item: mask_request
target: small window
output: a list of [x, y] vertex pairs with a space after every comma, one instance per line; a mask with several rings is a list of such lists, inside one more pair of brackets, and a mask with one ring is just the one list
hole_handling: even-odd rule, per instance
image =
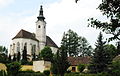
[[45, 29], [45, 26], [44, 27]]
[[40, 28], [40, 25], [37, 27]]

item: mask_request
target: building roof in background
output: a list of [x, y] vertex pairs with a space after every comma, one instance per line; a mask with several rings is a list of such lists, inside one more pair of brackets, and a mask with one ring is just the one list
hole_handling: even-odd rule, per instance
[[91, 60], [91, 57], [87, 56], [85, 57], [68, 57], [68, 61], [71, 65], [75, 66], [81, 64], [89, 64]]
[[48, 36], [46, 36], [46, 46], [50, 46], [58, 48], [58, 47], [52, 39]]
[[39, 41], [35, 38], [35, 34], [33, 33], [31, 33], [25, 30], [21, 29], [19, 32], [12, 40], [18, 38], [25, 38], [34, 40]]

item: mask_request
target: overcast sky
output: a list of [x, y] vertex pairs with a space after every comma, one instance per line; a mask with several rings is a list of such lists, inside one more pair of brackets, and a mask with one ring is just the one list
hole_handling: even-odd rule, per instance
[[[106, 18], [102, 16], [101, 12], [100, 11], [96, 9], [101, 2], [101, 0], [80, 0], [76, 5], [75, 0], [0, 0], [0, 45], [3, 45], [9, 47], [10, 44], [12, 40], [11, 39], [22, 29], [26, 30], [30, 32], [35, 32], [36, 25], [35, 22], [37, 21], [37, 17], [39, 13], [40, 5], [43, 5], [44, 15], [46, 19], [45, 19], [47, 23], [47, 29], [46, 31], [48, 36], [50, 36], [55, 42], [58, 46], [59, 46], [64, 32], [68, 31], [70, 29], [78, 33], [79, 36], [84, 36], [93, 47], [95, 43], [99, 33], [99, 32], [100, 31], [90, 27], [87, 27], [88, 23], [87, 19], [91, 17], [94, 17], [104, 21], [106, 20]], [[107, 35], [104, 36], [107, 37]]]

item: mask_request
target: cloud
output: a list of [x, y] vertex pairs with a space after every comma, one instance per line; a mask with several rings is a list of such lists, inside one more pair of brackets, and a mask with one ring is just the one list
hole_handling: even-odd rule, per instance
[[0, 8], [5, 6], [9, 5], [9, 4], [14, 2], [14, 0], [0, 0]]
[[78, 35], [86, 37], [89, 42], [94, 46], [94, 42], [95, 42], [99, 32], [100, 31], [93, 28], [89, 28], [87, 27], [88, 23], [87, 19], [91, 17], [101, 18], [101, 14], [99, 10], [96, 10], [96, 9], [100, 3], [102, 1], [100, 0], [90, 0], [92, 1], [84, 0], [80, 0], [77, 4], [73, 1], [75, 0], [61, 0], [61, 2], [57, 2], [52, 4], [50, 4], [48, 8], [46, 8], [45, 12], [47, 24], [47, 34], [51, 36], [55, 42], [57, 42], [58, 45], [60, 45], [61, 40], [64, 30], [65, 32], [69, 29], [73, 29], [72, 30], [78, 33]]
[[[102, 0], [90, 0], [92, 1], [86, 0], [81, 0], [76, 4], [74, 0], [63, 0], [56, 2], [45, 5], [43, 5], [44, 15], [46, 19], [45, 19], [47, 23], [47, 31], [46, 29], [47, 35], [49, 35], [59, 46], [64, 32], [68, 31], [68, 29], [72, 29], [73, 31], [77, 32], [79, 36], [84, 36], [93, 47], [95, 43], [99, 33], [99, 30], [97, 30], [93, 28], [89, 27], [89, 28], [87, 27], [88, 23], [87, 19], [91, 17], [95, 17], [104, 20], [104, 19], [99, 10], [96, 10], [101, 1]], [[19, 29], [24, 29], [31, 32], [35, 32], [36, 25], [35, 24], [39, 12], [39, 8], [37, 6], [34, 8], [38, 8], [38, 10], [28, 10], [27, 9], [18, 13], [14, 12], [11, 12], [7, 15], [0, 17], [0, 27], [1, 25], [0, 32], [1, 36], [0, 43], [4, 45], [9, 46], [10, 43], [12, 38], [21, 30]], [[0, 4], [2, 3], [3, 5], [6, 4], [6, 5], [14, 1], [14, 0], [0, 0]], [[34, 15], [27, 15], [31, 13]], [[3, 2], [1, 1], [5, 1]], [[34, 12], [36, 11], [36, 13]]]

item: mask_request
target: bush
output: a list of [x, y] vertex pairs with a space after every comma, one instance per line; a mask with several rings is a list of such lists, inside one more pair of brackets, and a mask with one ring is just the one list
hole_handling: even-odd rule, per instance
[[33, 65], [33, 62], [32, 61], [28, 62], [30, 61], [21, 60], [21, 65]]
[[83, 64], [79, 64], [78, 67], [78, 71], [83, 72], [84, 68], [85, 70], [85, 65]]
[[16, 76], [46, 76], [42, 73], [18, 73], [18, 75]]
[[7, 73], [3, 70], [0, 71], [0, 76], [7, 76]]
[[44, 70], [43, 73], [47, 76], [51, 75], [50, 74], [50, 70]]
[[7, 72], [9, 76], [16, 76], [18, 73], [21, 67], [21, 64], [18, 62], [13, 62], [11, 63], [10, 63], [6, 65], [7, 67]]
[[111, 75], [106, 72], [101, 72], [103, 73], [98, 73], [97, 76], [109, 76]]
[[112, 75], [119, 76], [120, 76], [120, 60], [112, 62], [112, 64], [110, 66], [109, 72], [111, 75], [112, 76]]
[[32, 70], [27, 70], [25, 71], [19, 71], [19, 73], [36, 73]]

